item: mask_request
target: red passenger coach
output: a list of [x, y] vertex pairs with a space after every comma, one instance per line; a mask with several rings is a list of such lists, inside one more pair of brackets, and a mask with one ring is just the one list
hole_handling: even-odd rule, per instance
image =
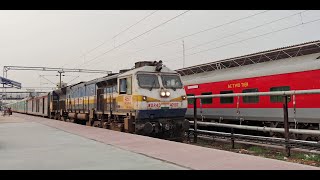
[[[320, 41], [306, 43], [257, 53], [248, 55], [185, 68], [177, 70], [181, 75], [188, 96], [199, 95], [260, 92], [299, 90], [320, 89]], [[251, 96], [249, 97], [232, 97], [208, 98], [197, 101], [197, 114], [199, 118], [205, 121], [214, 121], [240, 123], [245, 124], [266, 125], [274, 127], [281, 127], [283, 121], [282, 96]], [[314, 94], [312, 95], [294, 95], [290, 96], [288, 105], [289, 109], [289, 121], [292, 128], [296, 128], [319, 129], [320, 123], [320, 94]], [[193, 99], [189, 99], [187, 118], [193, 118]]]
[[[233, 93], [259, 92], [278, 91], [300, 90], [315, 89], [320, 89], [320, 70], [310, 70], [312, 71], [307, 71], [274, 75], [232, 80], [226, 81], [215, 82], [211, 82], [200, 84], [186, 86], [186, 90], [189, 95], [222, 94]], [[241, 97], [238, 102], [242, 104], [241, 108], [282, 108], [282, 100], [280, 97], [279, 101], [272, 96], [264, 96], [258, 97]], [[300, 102], [296, 104], [296, 108], [320, 108], [320, 99], [320, 95], [297, 95], [295, 100]], [[234, 106], [237, 102], [237, 98], [227, 97], [229, 98], [221, 98], [223, 99], [216, 98], [213, 100], [208, 100], [213, 103], [206, 103], [207, 101], [203, 101], [202, 106], [204, 108], [234, 108]], [[289, 108], [293, 108], [293, 101], [289, 100], [288, 104]], [[189, 104], [189, 107], [193, 108], [193, 104]], [[200, 100], [198, 104], [200, 107]]]

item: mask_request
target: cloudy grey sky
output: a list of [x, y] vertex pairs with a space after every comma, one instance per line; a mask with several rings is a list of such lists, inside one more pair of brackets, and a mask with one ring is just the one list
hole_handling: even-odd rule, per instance
[[[235, 11], [227, 10], [193, 10], [189, 11], [179, 10], [158, 10], [98, 11], [94, 10], [86, 11], [32, 11], [0, 11], [0, 72], [2, 77], [3, 66], [38, 66], [110, 70], [117, 73], [120, 69], [132, 68], [135, 61], [146, 60], [162, 60], [164, 64], [173, 69], [183, 68], [182, 40], [184, 40], [185, 50], [185, 67], [194, 65], [257, 52], [316, 40], [320, 40], [320, 11], [290, 10], [271, 10], [267, 11], [261, 10], [254, 11], [248, 10]], [[59, 80], [55, 72], [29, 71], [8, 71], [8, 78], [21, 82], [24, 87], [50, 87], [55, 86], [49, 80], [57, 84]], [[104, 76], [100, 74], [66, 73], [62, 81], [74, 83]]]

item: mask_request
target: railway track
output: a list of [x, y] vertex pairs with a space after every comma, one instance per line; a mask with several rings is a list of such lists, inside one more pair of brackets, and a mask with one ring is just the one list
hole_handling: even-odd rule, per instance
[[[248, 145], [260, 147], [265, 148], [270, 148], [276, 150], [281, 150], [281, 151], [285, 150], [285, 147], [282, 145], [278, 145], [266, 143], [262, 143], [251, 141], [249, 141], [235, 140], [235, 144], [242, 145]], [[210, 141], [220, 143], [224, 145], [226, 145], [230, 144], [230, 139], [228, 138], [218, 137], [203, 135], [199, 135], [198, 138], [205, 141], [210, 142]], [[316, 154], [320, 155], [320, 151], [314, 150], [305, 149], [301, 148], [292, 148], [291, 150], [295, 152], [310, 153]], [[236, 147], [235, 149], [237, 149]]]
[[[260, 136], [249, 135], [241, 134], [237, 134], [222, 132], [215, 131], [201, 130], [198, 129], [196, 135], [200, 138], [207, 138], [205, 139], [213, 138], [217, 138], [222, 139], [229, 140], [232, 145], [234, 146], [235, 141], [240, 141], [243, 143], [253, 143], [267, 145], [272, 145], [284, 147], [288, 147], [291, 149], [299, 150], [298, 149], [304, 150], [315, 151], [320, 151], [320, 142], [310, 141], [295, 140], [291, 139], [292, 140], [287, 141], [283, 138], [268, 137]], [[193, 139], [194, 135], [194, 129], [189, 129], [189, 132], [188, 139]]]

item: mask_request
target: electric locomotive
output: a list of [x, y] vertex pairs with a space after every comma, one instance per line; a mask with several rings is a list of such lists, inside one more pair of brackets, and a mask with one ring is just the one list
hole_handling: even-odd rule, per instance
[[189, 122], [185, 119], [185, 115], [187, 108], [187, 103], [186, 94], [179, 74], [163, 65], [162, 62], [143, 61], [135, 63], [134, 69], [121, 70], [118, 74], [113, 74], [86, 82], [81, 82], [75, 85], [66, 87], [66, 109], [63, 115], [63, 119], [71, 119], [75, 122], [104, 128], [157, 137], [168, 139], [180, 139], [184, 137], [184, 132], [189, 129]]

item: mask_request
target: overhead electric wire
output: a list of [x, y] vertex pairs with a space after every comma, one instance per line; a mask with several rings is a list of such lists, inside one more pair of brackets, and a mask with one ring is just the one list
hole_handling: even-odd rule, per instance
[[55, 85], [57, 85], [51, 81], [43, 76], [39, 76], [45, 79]]
[[271, 10], [267, 10], [258, 13], [237, 19], [233, 20], [223, 24], [209, 28], [199, 31], [186, 35], [183, 36], [175, 39], [160, 43], [149, 47], [138, 50], [134, 52], [128, 54], [130, 54], [135, 53], [146, 50], [152, 48], [160, 46], [177, 41], [185, 38], [193, 36], [199, 34], [215, 29], [220, 28], [227, 25], [243, 20], [248, 19], [253, 17], [267, 12]]
[[[234, 42], [230, 43], [215, 47], [204, 50], [197, 52], [185, 55], [186, 56], [190, 56], [201, 53], [211, 50], [216, 49], [238, 43], [246, 41], [252, 39], [260, 37], [271, 34], [282, 31], [297, 27], [303, 25], [315, 22], [320, 20], [320, 18], [318, 19], [306, 22], [291, 26], [277, 30], [266, 33], [259, 35], [248, 38]], [[166, 61], [171, 61], [175, 60], [179, 58], [181, 58], [181, 55], [180, 57], [168, 60]]]
[[193, 33], [186, 35], [183, 36], [175, 39], [160, 43], [146, 48], [142, 49], [139, 50], [134, 52], [135, 53], [148, 49], [160, 46], [183, 39], [189, 37], [199, 34], [215, 29], [231, 24], [242, 20], [248, 19], [253, 17], [267, 12], [271, 10], [267, 10], [262, 12], [261, 12], [253, 14], [253, 15], [248, 16], [234, 20], [228, 22], [220, 25], [209, 28]]
[[89, 61], [83, 63], [78, 66], [74, 67], [76, 68], [93, 61], [98, 58], [118, 48], [134, 40], [135, 39], [136, 39], [150, 32], [155, 29], [156, 29], [161, 26], [168, 23], [169, 22], [181, 16], [190, 11], [191, 10], [186, 10], [188, 11], [185, 11], [174, 17], [150, 29], [142, 33], [137, 36], [134, 36], [136, 37], [129, 39], [131, 40], [126, 41], [123, 43], [107, 51], [102, 53], [94, 58], [89, 60]]
[[[305, 11], [300, 12], [287, 16], [274, 20], [268, 22], [260, 25], [243, 30], [236, 33], [225, 36], [211, 40], [201, 44], [194, 46], [185, 49], [186, 51], [197, 48], [198, 47], [209, 44], [213, 42], [219, 41], [223, 39], [227, 38], [243, 33], [250, 31], [254, 29], [256, 29], [264, 26], [267, 25], [280, 21], [281, 21], [288, 18], [298, 15], [302, 15], [301, 14], [306, 12], [309, 10], [305, 10]], [[177, 51], [175, 52], [171, 54], [174, 54], [179, 53], [182, 51]], [[165, 56], [160, 57], [163, 58], [167, 56]]]
[[66, 83], [68, 84], [76, 79], [80, 77], [81, 76], [78, 76], [68, 82]]
[[[146, 16], [145, 16], [141, 19], [135, 23], [128, 27], [112, 37], [111, 39], [106, 40], [97, 46], [93, 48], [85, 53], [83, 54], [86, 55], [92, 52], [106, 43], [112, 40], [121, 34], [125, 32], [138, 24], [158, 11], [159, 10], [157, 10], [153, 11], [152, 13], [150, 13]], [[81, 56], [74, 60], [77, 60], [81, 58], [82, 56], [83, 58], [83, 55]], [[62, 66], [63, 67], [68, 64], [69, 64], [71, 63], [67, 63]], [[73, 59], [72, 62], [74, 61]]]

